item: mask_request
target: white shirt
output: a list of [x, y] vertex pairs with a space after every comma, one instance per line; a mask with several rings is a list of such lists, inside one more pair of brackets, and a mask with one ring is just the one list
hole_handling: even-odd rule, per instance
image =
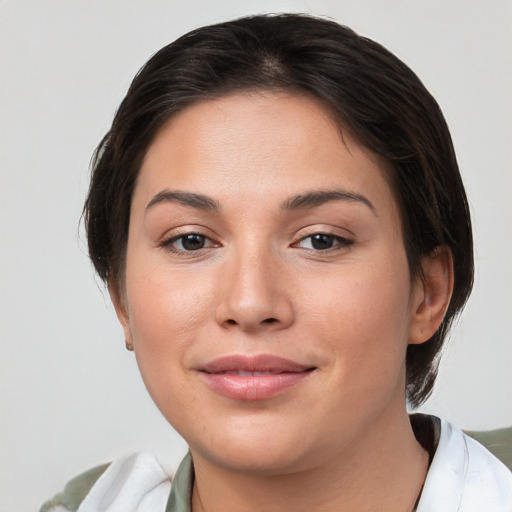
[[[441, 427], [439, 443], [425, 481], [417, 512], [512, 512], [512, 472], [480, 444], [446, 421], [441, 420]], [[174, 489], [175, 499], [179, 504], [166, 511], [166, 507], [171, 487], [171, 479], [154, 455], [144, 453], [140, 453], [118, 460], [111, 464], [94, 485], [79, 508], [78, 512], [190, 512], [189, 506], [192, 477], [192, 466], [187, 458], [178, 471], [174, 480]], [[68, 512], [65, 508], [57, 507], [50, 512]]]
[[478, 442], [466, 435], [459, 429], [448, 422], [441, 420], [441, 432], [438, 446], [427, 475], [418, 508], [416, 512], [512, 512], [512, 475], [511, 471]]

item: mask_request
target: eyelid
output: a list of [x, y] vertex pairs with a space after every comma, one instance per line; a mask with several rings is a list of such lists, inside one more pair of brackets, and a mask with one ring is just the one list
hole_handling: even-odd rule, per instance
[[313, 224], [306, 226], [304, 226], [300, 229], [296, 231], [295, 238], [297, 241], [305, 238], [319, 234], [323, 234], [339, 238], [348, 239], [356, 239], [356, 234], [350, 230], [345, 227], [337, 226], [326, 224], [318, 223], [320, 224]]
[[[157, 246], [165, 250], [176, 254], [193, 255], [197, 255], [207, 250], [223, 246], [220, 242], [216, 241], [216, 237], [212, 236], [211, 232], [207, 233], [209, 231], [198, 226], [182, 226], [182, 227], [174, 229], [162, 236], [157, 243]], [[196, 250], [186, 250], [173, 247], [173, 243], [190, 235], [197, 235], [205, 238], [208, 242], [208, 246], [200, 248]]]
[[[354, 233], [348, 229], [340, 226], [335, 226], [327, 224], [313, 224], [308, 226], [303, 227], [296, 232], [295, 240], [291, 245], [291, 247], [319, 254], [324, 254], [334, 251], [345, 250], [356, 243], [356, 237]], [[312, 239], [316, 235], [323, 235], [334, 238], [335, 242], [333, 246], [325, 249], [317, 249], [313, 247], [302, 247], [301, 244], [308, 239]]]
[[203, 226], [199, 224], [184, 224], [178, 225], [166, 230], [163, 234], [158, 237], [157, 243], [159, 244], [172, 239], [187, 235], [194, 234], [200, 235], [213, 240], [217, 239], [218, 235], [210, 229]]
[[[331, 233], [325, 232], [317, 232], [302, 237], [296, 242], [292, 245], [300, 248], [317, 252], [326, 252], [334, 250], [338, 250], [342, 248], [346, 248], [353, 245], [355, 242], [354, 240], [340, 235], [336, 235]], [[324, 249], [316, 249], [313, 247], [309, 248], [301, 247], [298, 245], [308, 239], [312, 239], [318, 235], [324, 235], [333, 239], [338, 243], [331, 247]]]

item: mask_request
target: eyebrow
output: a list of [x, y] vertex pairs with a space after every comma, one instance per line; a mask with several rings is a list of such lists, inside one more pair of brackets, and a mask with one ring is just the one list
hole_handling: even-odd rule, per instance
[[167, 189], [160, 192], [153, 197], [146, 207], [146, 211], [158, 204], [170, 202], [172, 203], [176, 203], [191, 207], [196, 209], [216, 212], [220, 210], [220, 206], [217, 201], [205, 195], [182, 191], [172, 191]]
[[[323, 191], [314, 191], [290, 197], [281, 204], [281, 209], [289, 211], [311, 209], [332, 201], [342, 201], [357, 202], [366, 205], [377, 216], [376, 209], [369, 199], [360, 194], [343, 190], [327, 190]], [[219, 202], [212, 198], [206, 195], [182, 191], [174, 191], [165, 189], [154, 196], [146, 207], [146, 211], [158, 204], [169, 202], [176, 203], [191, 207], [197, 209], [206, 211], [219, 212], [221, 208]]]
[[320, 190], [294, 196], [288, 199], [281, 205], [284, 210], [292, 210], [311, 209], [332, 201], [342, 201], [357, 202], [365, 205], [376, 215], [377, 215], [375, 207], [368, 198], [360, 194], [344, 190], [330, 190], [322, 191]]

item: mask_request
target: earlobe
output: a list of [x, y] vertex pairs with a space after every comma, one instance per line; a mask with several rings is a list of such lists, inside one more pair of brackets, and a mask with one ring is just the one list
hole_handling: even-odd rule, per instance
[[409, 344], [420, 344], [431, 338], [437, 330], [443, 320], [450, 302], [453, 289], [453, 261], [450, 249], [445, 246], [439, 246], [431, 253], [423, 258], [422, 263], [423, 276], [416, 283], [412, 298], [411, 319], [409, 331]]
[[113, 280], [109, 280], [108, 287], [109, 293], [116, 312], [116, 314], [121, 325], [125, 336], [127, 347], [129, 350], [128, 345], [133, 348], [131, 344], [131, 334], [128, 311], [127, 302], [125, 297], [117, 284]]

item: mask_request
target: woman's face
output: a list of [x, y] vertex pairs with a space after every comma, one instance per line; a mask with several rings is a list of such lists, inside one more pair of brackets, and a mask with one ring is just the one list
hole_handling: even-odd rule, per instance
[[411, 282], [402, 239], [398, 208], [385, 177], [384, 164], [344, 132], [342, 140], [338, 126], [327, 112], [311, 99], [293, 95], [270, 93], [246, 93], [197, 103], [172, 118], [159, 132], [143, 162], [132, 203], [123, 298], [116, 303], [119, 316], [133, 344], [144, 382], [159, 409], [189, 444], [194, 456], [225, 467], [269, 472], [290, 471], [334, 457], [361, 441], [373, 429], [389, 423], [405, 410], [405, 353], [416, 307], [422, 299], [420, 286]]

